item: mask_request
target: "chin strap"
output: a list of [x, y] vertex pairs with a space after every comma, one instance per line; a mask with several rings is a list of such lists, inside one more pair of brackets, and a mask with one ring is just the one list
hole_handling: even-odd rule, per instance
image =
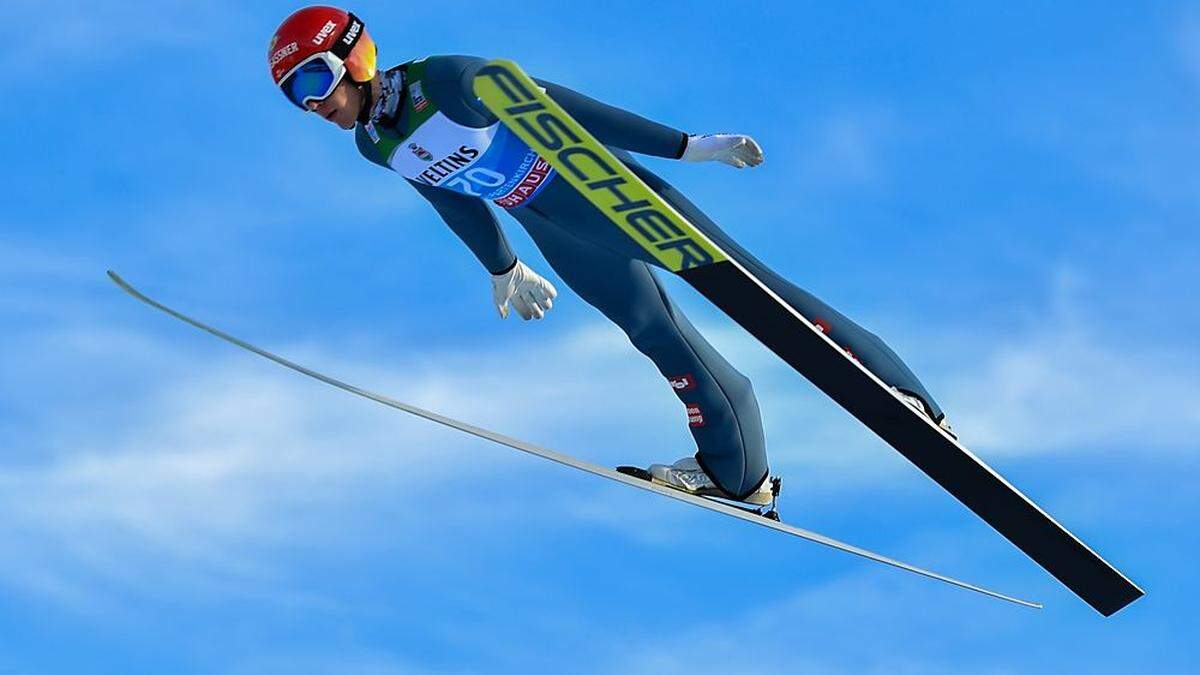
[[370, 121], [375, 102], [370, 82], [365, 83], [354, 83], [358, 89], [362, 97], [362, 104], [357, 119], [358, 122], [365, 124]]

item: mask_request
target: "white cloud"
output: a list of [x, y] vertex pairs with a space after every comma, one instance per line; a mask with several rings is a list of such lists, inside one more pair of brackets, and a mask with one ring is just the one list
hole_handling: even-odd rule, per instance
[[1032, 454], [1079, 447], [1104, 448], [1119, 444], [1141, 457], [1148, 451], [1191, 449], [1200, 427], [1200, 387], [1194, 353], [1155, 353], [1139, 349], [1122, 349], [1105, 343], [1095, 334], [1070, 326], [1047, 333], [1028, 335], [1001, 343], [981, 364], [977, 376], [954, 378], [951, 393], [960, 404], [954, 419], [978, 446], [1013, 454]]
[[[548, 500], [538, 493], [564, 478], [558, 467], [537, 473], [526, 498], [511, 503], [507, 513], [472, 498], [475, 488], [503, 483], [514, 472], [530, 471], [511, 451], [348, 396], [245, 354], [219, 351], [215, 362], [197, 342], [181, 341], [188, 348], [141, 338], [136, 348], [114, 329], [91, 327], [59, 333], [54, 342], [90, 345], [86, 350], [61, 349], [62, 358], [121, 362], [126, 369], [152, 363], [148, 383], [119, 406], [137, 413], [108, 419], [108, 426], [74, 426], [70, 420], [94, 418], [88, 411], [62, 405], [55, 408], [56, 432], [31, 452], [51, 459], [7, 466], [0, 470], [0, 530], [5, 533], [0, 573], [9, 584], [82, 606], [103, 601], [104, 592], [168, 588], [185, 593], [226, 584], [280, 583], [276, 552], [315, 538], [349, 543], [356, 531], [375, 527], [353, 515], [363, 502], [382, 497], [409, 516], [386, 523], [391, 537], [427, 519], [431, 505], [452, 501], [453, 507], [436, 506], [440, 519], [496, 518], [528, 522], [531, 510], [543, 510]], [[586, 329], [555, 345], [495, 351], [500, 368], [481, 370], [477, 356], [450, 351], [404, 356], [376, 354], [347, 359], [314, 347], [283, 347], [279, 351], [341, 377], [419, 405], [533, 440], [574, 439], [616, 417], [637, 428], [651, 426], [656, 407], [639, 398], [644, 391], [670, 405], [670, 394], [656, 377], [599, 377], [635, 369], [638, 357], [616, 347], [619, 331]], [[555, 378], [514, 379], [513, 373], [537, 372], [552, 362], [585, 381], [567, 386]], [[621, 450], [600, 440], [560, 450], [615, 458]], [[31, 428], [21, 428], [22, 441], [35, 442]], [[56, 364], [65, 370], [84, 367], [80, 363]]]
[[[385, 499], [398, 517], [386, 525], [396, 537], [428, 517], [432, 503], [446, 522], [491, 519], [498, 529], [572, 519], [579, 524], [613, 528], [654, 547], [678, 543], [683, 520], [701, 517], [684, 507], [648, 506], [654, 498], [512, 455], [512, 451], [358, 400], [174, 325], [162, 338], [108, 326], [106, 318], [88, 318], [4, 338], [11, 354], [30, 354], [35, 376], [53, 383], [62, 373], [89, 372], [121, 393], [118, 399], [73, 398], [54, 404], [48, 434], [29, 422], [15, 427], [25, 460], [0, 468], [0, 574], [8, 585], [82, 607], [134, 588], [185, 594], [212, 587], [256, 585], [281, 596], [290, 594], [279, 556], [299, 542], [319, 540], [353, 547], [377, 525], [358, 514], [363, 504]], [[277, 347], [278, 352], [331, 375], [414, 404], [603, 464], [671, 460], [692, 448], [677, 403], [651, 366], [614, 326], [591, 322], [560, 338], [529, 338], [480, 352], [451, 348], [396, 351], [372, 335], [338, 341], [349, 349], [314, 343]], [[1065, 284], [1051, 302], [1054, 319], [1003, 342], [992, 335], [951, 352], [946, 362], [959, 373], [971, 353], [982, 355], [969, 376], [933, 375], [950, 384], [951, 411], [970, 445], [991, 453], [1044, 453], [1137, 438], [1141, 450], [1173, 449], [1200, 429], [1195, 380], [1176, 359], [1106, 345]], [[723, 353], [754, 380], [764, 413], [774, 468], [788, 477], [783, 506], [803, 505], [802, 512], [869, 484], [889, 484], [910, 466], [735, 326], [723, 322], [703, 329]], [[1119, 409], [1112, 408], [1112, 381], [1122, 383]], [[53, 385], [44, 383], [29, 396], [53, 396]], [[1156, 414], [1171, 416], [1173, 425], [1150, 425]]]
[[1200, 356], [1192, 346], [1170, 346], [1133, 332], [1134, 342], [1121, 341], [1116, 318], [1099, 314], [1087, 296], [1105, 291], [1083, 271], [1060, 265], [1052, 279], [1044, 309], [1034, 314], [1025, 330], [1012, 335], [988, 334], [989, 347], [975, 336], [969, 339], [976, 346], [958, 356], [969, 358], [973, 371], [944, 378], [949, 382], [947, 399], [956, 402], [952, 413], [968, 442], [992, 452], [1017, 455], [1086, 450], [1104, 452], [1118, 446], [1141, 457], [1148, 453], [1171, 453], [1193, 449], [1200, 430]]
[[[36, 567], [61, 586], [153, 594], [156, 587], [191, 594], [216, 586], [269, 580], [275, 576], [268, 553], [317, 533], [335, 537], [337, 514], [352, 506], [352, 492], [396, 486], [407, 462], [417, 462], [435, 484], [460, 459], [457, 445], [435, 450], [439, 441], [421, 427], [405, 433], [407, 442], [396, 443], [394, 428], [379, 415], [329, 404], [308, 388], [260, 374], [245, 375], [246, 365], [227, 361], [204, 375], [172, 386], [164, 381], [148, 397], [127, 402], [141, 411], [132, 428], [75, 428], [60, 434], [50, 462], [6, 469], [0, 475], [1, 527], [9, 532], [0, 569], [20, 582], [20, 567]], [[418, 484], [398, 495], [406, 501], [428, 495]]]

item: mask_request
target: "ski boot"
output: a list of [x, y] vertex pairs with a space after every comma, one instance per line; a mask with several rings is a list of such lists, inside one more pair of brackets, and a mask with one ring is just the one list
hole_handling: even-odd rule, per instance
[[924, 401], [919, 397], [899, 389], [895, 387], [891, 387], [892, 391], [898, 395], [902, 400], [921, 414], [933, 421], [940, 428], [957, 441], [958, 437], [950, 424], [947, 416], [943, 414], [940, 420], [934, 420], [930, 410], [927, 407]]
[[[779, 517], [775, 505], [781, 486], [781, 478], [768, 476], [756, 490], [740, 500], [732, 500], [718, 487], [701, 467], [695, 457], [686, 457], [670, 465], [660, 464], [653, 464], [647, 469], [629, 466], [618, 466], [616, 471], [698, 496], [719, 501], [751, 513], [778, 521]], [[743, 503], [752, 505], [757, 508], [739, 506]]]

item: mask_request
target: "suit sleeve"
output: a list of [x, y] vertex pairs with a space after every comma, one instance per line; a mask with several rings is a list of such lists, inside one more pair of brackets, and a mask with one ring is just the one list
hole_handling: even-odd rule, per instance
[[406, 179], [421, 195], [427, 199], [449, 227], [470, 249], [484, 267], [493, 274], [500, 274], [512, 268], [516, 261], [516, 256], [512, 251], [495, 216], [484, 200], [449, 190], [425, 185], [412, 180]]
[[561, 85], [541, 79], [534, 78], [552, 99], [558, 103], [604, 145], [613, 146], [637, 153], [672, 159], [680, 159], [686, 146], [687, 134], [681, 131], [614, 106], [601, 102]]
[[[614, 106], [601, 102], [558, 84], [535, 78], [536, 82], [559, 104], [603, 144], [642, 154], [674, 159], [681, 157], [686, 146], [687, 134], [681, 131]], [[472, 79], [487, 62], [479, 57], [450, 56], [431, 59], [430, 71], [431, 91], [435, 91], [442, 112], [459, 124], [476, 127], [486, 126], [495, 122], [497, 118], [474, 96]]]

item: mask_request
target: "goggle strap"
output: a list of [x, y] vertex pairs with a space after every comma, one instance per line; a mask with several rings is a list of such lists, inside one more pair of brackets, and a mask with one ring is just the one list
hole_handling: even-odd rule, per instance
[[333, 54], [343, 61], [347, 59], [364, 32], [363, 22], [352, 13], [348, 13], [349, 21], [344, 30], [329, 50]]

